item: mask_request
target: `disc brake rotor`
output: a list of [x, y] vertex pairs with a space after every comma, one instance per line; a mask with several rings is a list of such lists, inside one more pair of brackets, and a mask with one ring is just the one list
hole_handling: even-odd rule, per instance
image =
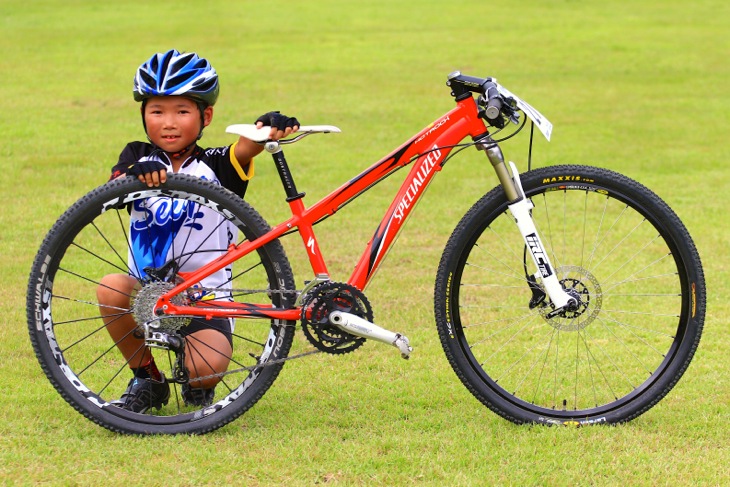
[[584, 329], [594, 321], [602, 308], [602, 289], [597, 279], [588, 271], [582, 267], [576, 266], [562, 266], [556, 269], [556, 273], [564, 278], [559, 281], [567, 293], [580, 301], [576, 309], [563, 311], [554, 316], [547, 317], [552, 310], [549, 306], [540, 307], [539, 312], [545, 321], [556, 329], [564, 331], [576, 331]]

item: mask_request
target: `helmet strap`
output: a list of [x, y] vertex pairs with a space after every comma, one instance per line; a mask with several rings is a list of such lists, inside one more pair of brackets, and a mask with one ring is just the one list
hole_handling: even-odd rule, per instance
[[201, 123], [201, 126], [199, 134], [197, 138], [197, 141], [201, 139], [203, 135], [203, 130], [205, 126], [205, 118], [204, 112], [208, 105], [204, 102], [195, 100], [196, 104], [199, 110]]

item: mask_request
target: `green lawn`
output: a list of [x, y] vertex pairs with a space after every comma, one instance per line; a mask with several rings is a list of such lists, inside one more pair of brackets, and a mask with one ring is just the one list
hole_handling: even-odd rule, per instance
[[[117, 2], [4, 0], [0, 6], [0, 49], [3, 54], [0, 87], [0, 187], [5, 203], [0, 211], [1, 274], [0, 381], [0, 483], [96, 484], [101, 483], [285, 485], [335, 484], [536, 485], [725, 485], [730, 483], [730, 374], [728, 370], [730, 265], [724, 250], [730, 246], [727, 209], [720, 204], [730, 186], [730, 151], [726, 145], [730, 116], [730, 36], [730, 4], [713, 0], [624, 2], [619, 0], [488, 2], [482, 0], [398, 2], [384, 1], [236, 2]], [[435, 181], [368, 291], [378, 322], [407, 334], [416, 349], [410, 362], [403, 361], [391, 347], [370, 343], [348, 357], [320, 356], [289, 363], [271, 389], [254, 408], [229, 426], [203, 437], [124, 437], [94, 425], [67, 405], [43, 375], [29, 343], [25, 314], [25, 293], [31, 262], [43, 237], [58, 216], [81, 195], [104, 181], [126, 141], [144, 139], [138, 108], [131, 97], [133, 70], [154, 52], [173, 48], [200, 53], [211, 61], [221, 75], [221, 96], [203, 144], [216, 147], [233, 141], [223, 130], [230, 123], [249, 123], [272, 108], [295, 115], [305, 124], [337, 124], [343, 134], [311, 137], [287, 152], [298, 183], [309, 204], [387, 153], [454, 105], [444, 82], [450, 71], [494, 77], [542, 111], [555, 125], [552, 143], [536, 140], [533, 165], [573, 163], [603, 166], [622, 172], [652, 188], [674, 208], [693, 235], [705, 266], [708, 294], [705, 334], [692, 364], [676, 388], [652, 410], [625, 426], [573, 429], [518, 427], [501, 419], [472, 398], [449, 367], [438, 340], [433, 317], [433, 282], [441, 251], [458, 218], [497, 181], [480, 153], [465, 150]], [[401, 179], [398, 174], [316, 228], [334, 279], [346, 279]], [[283, 219], [287, 210], [275, 170], [262, 156], [247, 198], [269, 220]], [[284, 242], [300, 281], [310, 277], [294, 236]], [[507, 156], [526, 168], [526, 136], [504, 146]]]

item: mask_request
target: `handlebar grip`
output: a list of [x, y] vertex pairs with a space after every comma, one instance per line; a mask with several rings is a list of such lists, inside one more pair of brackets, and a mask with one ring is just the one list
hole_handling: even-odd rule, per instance
[[493, 120], [497, 119], [500, 116], [502, 108], [502, 98], [496, 86], [492, 81], [484, 84], [485, 89], [485, 93], [487, 100], [487, 104], [485, 110], [485, 115], [488, 119]]

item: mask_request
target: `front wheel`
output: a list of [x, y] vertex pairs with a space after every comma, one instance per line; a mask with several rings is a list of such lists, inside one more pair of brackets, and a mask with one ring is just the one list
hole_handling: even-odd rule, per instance
[[554, 314], [548, 298], [539, 305], [540, 286], [527, 280], [536, 272], [499, 186], [484, 196], [462, 219], [449, 240], [439, 266], [435, 289], [435, 314], [441, 343], [455, 372], [476, 398], [501, 416], [517, 423], [582, 424], [627, 422], [648, 410], [669, 392], [687, 369], [700, 340], [705, 310], [705, 284], [700, 259], [691, 238], [676, 214], [655, 194], [643, 186], [615, 172], [584, 166], [556, 166], [531, 171], [520, 176], [526, 195], [533, 203], [532, 217], [560, 282], [567, 292], [579, 298], [579, 308]]

